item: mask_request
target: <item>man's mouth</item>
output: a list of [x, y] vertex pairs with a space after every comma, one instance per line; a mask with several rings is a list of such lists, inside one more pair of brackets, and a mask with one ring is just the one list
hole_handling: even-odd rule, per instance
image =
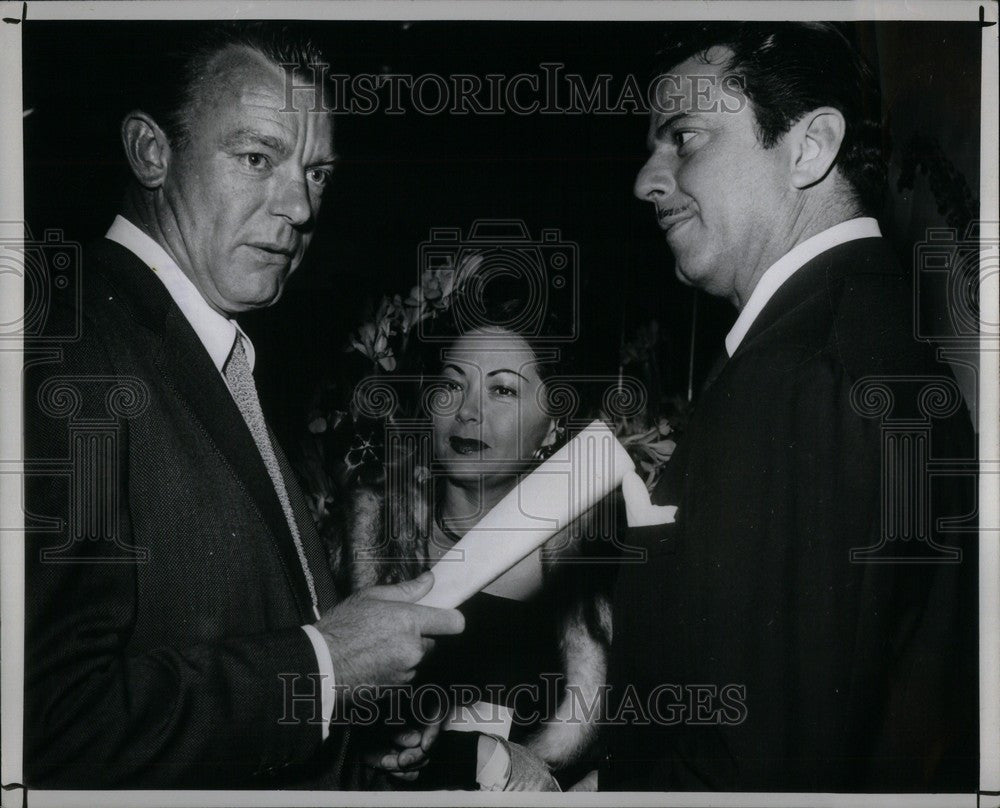
[[483, 451], [489, 449], [489, 445], [479, 440], [472, 438], [464, 438], [456, 436], [451, 436], [448, 440], [450, 446], [456, 454], [467, 455], [479, 454]]
[[293, 258], [297, 250], [293, 247], [274, 243], [265, 243], [253, 243], [249, 245], [254, 248], [261, 251], [277, 257], [288, 258]]
[[693, 217], [690, 204], [686, 206], [670, 208], [657, 208], [656, 213], [659, 225], [664, 232], [668, 233], [676, 225]]

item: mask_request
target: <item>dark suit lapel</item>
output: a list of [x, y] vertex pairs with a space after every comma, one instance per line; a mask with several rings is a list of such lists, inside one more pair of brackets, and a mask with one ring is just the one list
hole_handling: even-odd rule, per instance
[[160, 338], [160, 351], [152, 358], [168, 385], [174, 390], [242, 483], [274, 542], [301, 614], [312, 620], [311, 600], [291, 534], [272, 482], [252, 436], [221, 375], [194, 331], [152, 270], [128, 250], [114, 242], [106, 241], [92, 253], [107, 270], [109, 278], [139, 324]]
[[763, 336], [797, 308], [818, 295], [827, 293], [836, 283], [847, 275], [855, 273], [895, 274], [900, 272], [887, 240], [880, 238], [863, 238], [840, 244], [820, 254], [798, 269], [775, 293], [755, 320], [734, 354], [734, 359], [746, 350], [759, 338]]
[[712, 385], [722, 372], [728, 362], [729, 356], [724, 344], [723, 347], [717, 352], [716, 356], [700, 389], [699, 395], [703, 395], [708, 388]]
[[853, 273], [898, 274], [900, 270], [888, 242], [883, 238], [863, 238], [840, 244], [818, 255], [797, 270], [774, 294], [762, 310], [741, 342], [731, 359], [723, 345], [700, 391], [701, 398], [723, 373], [732, 361], [751, 348], [758, 339], [763, 338], [786, 317], [818, 295], [828, 294], [838, 281]]

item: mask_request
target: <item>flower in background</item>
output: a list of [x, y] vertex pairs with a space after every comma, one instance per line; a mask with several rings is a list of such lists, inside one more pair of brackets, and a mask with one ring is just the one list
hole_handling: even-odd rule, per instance
[[646, 474], [645, 484], [649, 490], [653, 489], [661, 471], [672, 455], [677, 443], [669, 437], [673, 430], [667, 418], [660, 418], [657, 424], [644, 432], [620, 437], [621, 443]]
[[395, 370], [396, 362], [392, 349], [388, 343], [390, 333], [372, 323], [365, 323], [358, 330], [356, 335], [352, 340], [352, 347], [359, 352], [366, 356], [383, 369], [387, 371]]
[[440, 310], [446, 309], [450, 304], [456, 274], [454, 269], [449, 268], [441, 269], [427, 269], [422, 273], [421, 282], [422, 296], [432, 308]]
[[395, 332], [398, 310], [393, 301], [384, 297], [374, 320], [361, 325], [351, 341], [351, 347], [368, 357], [371, 361], [386, 371], [393, 371], [396, 366], [396, 361], [390, 341]]
[[478, 268], [482, 262], [482, 256], [477, 254], [466, 256], [457, 268], [449, 265], [431, 269], [425, 269], [421, 275], [420, 283], [412, 288], [403, 304], [405, 311], [402, 323], [403, 334], [409, 333], [414, 325], [447, 310], [452, 306], [454, 296], [459, 293], [467, 280]]
[[409, 298], [405, 301], [397, 294], [392, 297], [392, 304], [398, 314], [398, 324], [400, 333], [405, 336], [409, 334], [413, 328], [420, 320], [421, 311], [420, 306], [410, 305]]
[[327, 415], [318, 409], [314, 409], [309, 413], [308, 422], [308, 430], [311, 434], [316, 435], [322, 434], [329, 430], [336, 430], [348, 413], [340, 410], [334, 410]]
[[379, 462], [382, 445], [372, 434], [364, 435], [356, 433], [349, 448], [344, 457], [344, 462], [349, 469], [354, 469], [368, 462]]
[[423, 292], [420, 286], [413, 286], [403, 305], [403, 315], [401, 323], [401, 330], [404, 335], [409, 334], [413, 327], [426, 318], [427, 314], [427, 307], [424, 299]]

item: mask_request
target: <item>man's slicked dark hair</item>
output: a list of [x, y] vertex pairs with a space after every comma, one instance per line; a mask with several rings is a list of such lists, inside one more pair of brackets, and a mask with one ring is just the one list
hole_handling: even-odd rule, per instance
[[326, 64], [322, 52], [306, 35], [286, 25], [256, 21], [215, 23], [203, 28], [188, 41], [177, 47], [167, 47], [159, 56], [148, 63], [148, 72], [135, 105], [152, 116], [164, 131], [173, 149], [182, 150], [189, 144], [191, 121], [198, 105], [212, 81], [217, 79], [216, 61], [221, 54], [233, 48], [246, 48], [258, 53], [274, 66], [293, 65], [297, 84], [313, 82], [313, 72], [318, 83], [322, 78], [321, 70], [312, 71], [312, 66]]
[[887, 174], [882, 135], [880, 95], [875, 77], [863, 58], [835, 24], [818, 22], [726, 22], [718, 23], [677, 24], [671, 28], [657, 57], [658, 72], [664, 74], [690, 58], [705, 59], [706, 52], [716, 45], [731, 49], [733, 56], [724, 67], [726, 72], [740, 77], [740, 84], [755, 114], [758, 139], [763, 147], [770, 148], [806, 113], [823, 105], [839, 109], [846, 123], [844, 139], [834, 164], [853, 189], [857, 202], [866, 213], [877, 214], [881, 208]]

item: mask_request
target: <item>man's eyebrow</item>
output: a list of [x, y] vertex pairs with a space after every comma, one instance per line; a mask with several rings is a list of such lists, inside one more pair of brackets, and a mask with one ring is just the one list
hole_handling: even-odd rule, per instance
[[656, 126], [654, 131], [647, 138], [647, 148], [651, 151], [655, 149], [657, 143], [669, 140], [669, 134], [671, 129], [675, 124], [689, 120], [701, 119], [697, 112], [693, 112], [683, 111], [670, 116], [661, 123]]
[[656, 127], [656, 136], [659, 137], [663, 136], [669, 129], [672, 125], [680, 120], [691, 117], [691, 113], [684, 111], [686, 112], [680, 112], [670, 116]]
[[517, 372], [510, 369], [498, 369], [488, 373], [486, 377], [491, 377], [503, 373], [509, 373], [515, 375], [519, 377], [526, 382], [528, 382], [528, 379], [520, 373]]
[[332, 153], [310, 163], [310, 166], [334, 165], [341, 161], [340, 154]]
[[254, 145], [261, 145], [282, 156], [286, 155], [290, 150], [288, 144], [282, 139], [263, 133], [251, 128], [242, 128], [229, 133], [222, 141], [223, 148], [229, 149]]

